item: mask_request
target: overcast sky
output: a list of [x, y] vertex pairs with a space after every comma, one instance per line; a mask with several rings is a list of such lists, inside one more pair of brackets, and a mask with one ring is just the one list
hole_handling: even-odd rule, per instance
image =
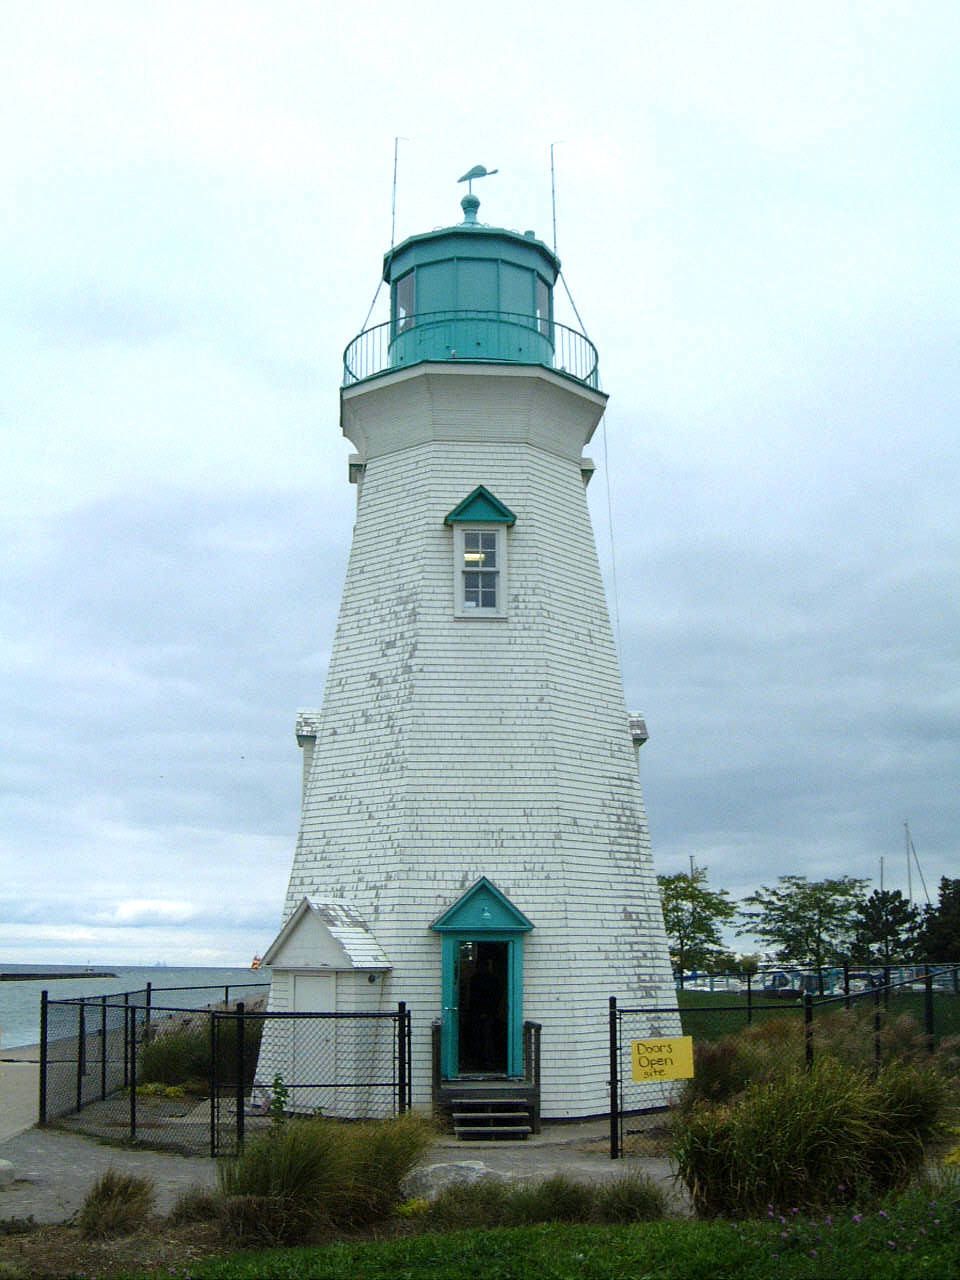
[[551, 236], [549, 145], [556, 147], [558, 251], [611, 398], [589, 498], [618, 627], [628, 706], [648, 719], [642, 773], [658, 870], [688, 870], [690, 857], [737, 898], [783, 874], [864, 876], [906, 890], [905, 819], [933, 897], [940, 875], [960, 875], [960, 514], [958, 510], [958, 5], [951, 3], [601, 3], [588, 10], [543, 3], [429, 4], [7, 2], [0, 41], [0, 288], [2, 839], [0, 961], [246, 963], [275, 936], [297, 831], [300, 759], [292, 730], [297, 709], [320, 706], [355, 506], [337, 415], [341, 349], [362, 328], [390, 239], [394, 137], [400, 135], [396, 238], [459, 220], [457, 177], [476, 162], [501, 171], [477, 186], [483, 221]]

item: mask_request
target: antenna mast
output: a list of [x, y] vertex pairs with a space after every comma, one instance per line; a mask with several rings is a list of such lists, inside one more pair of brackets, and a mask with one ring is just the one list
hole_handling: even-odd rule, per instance
[[399, 136], [395, 136], [394, 143], [394, 153], [393, 176], [391, 230], [390, 247], [394, 248], [395, 238], [396, 202], [397, 185], [398, 153], [399, 141], [409, 139]]
[[553, 250], [555, 257], [557, 252], [556, 200], [555, 170], [554, 157], [554, 150], [555, 146], [560, 144], [559, 141], [550, 143], [551, 198], [552, 198], [552, 218]]

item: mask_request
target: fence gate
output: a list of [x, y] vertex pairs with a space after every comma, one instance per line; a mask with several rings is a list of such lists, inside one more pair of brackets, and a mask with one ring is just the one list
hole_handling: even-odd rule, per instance
[[654, 1009], [620, 1008], [615, 997], [609, 998], [610, 1086], [610, 1155], [613, 1160], [622, 1155], [625, 1120], [629, 1115], [665, 1110], [676, 1096], [677, 1087], [674, 1081], [634, 1081], [632, 1066], [632, 1041], [674, 1038], [682, 1034], [678, 1007]]

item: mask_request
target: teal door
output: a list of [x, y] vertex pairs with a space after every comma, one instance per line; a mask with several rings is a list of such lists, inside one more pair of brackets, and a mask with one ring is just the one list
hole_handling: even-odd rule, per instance
[[485, 877], [479, 881], [431, 926], [442, 934], [442, 972], [441, 1071], [446, 1080], [469, 1076], [522, 1076], [523, 972], [523, 936], [533, 925]]
[[468, 1076], [517, 1076], [522, 1074], [522, 935], [485, 935], [479, 938], [447, 933], [443, 940], [444, 1011], [442, 1045], [442, 1072], [446, 1079]]

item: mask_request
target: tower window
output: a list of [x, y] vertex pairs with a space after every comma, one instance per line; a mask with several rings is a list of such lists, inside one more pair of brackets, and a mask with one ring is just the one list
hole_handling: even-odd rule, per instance
[[506, 618], [507, 529], [515, 524], [517, 516], [482, 484], [459, 503], [444, 519], [444, 523], [453, 528], [455, 616], [466, 618]]
[[455, 566], [455, 612], [460, 617], [502, 617], [505, 613], [505, 557], [506, 547], [504, 526], [465, 527], [458, 525], [454, 530]]
[[498, 592], [497, 541], [496, 531], [465, 530], [463, 538], [463, 609], [496, 609]]

